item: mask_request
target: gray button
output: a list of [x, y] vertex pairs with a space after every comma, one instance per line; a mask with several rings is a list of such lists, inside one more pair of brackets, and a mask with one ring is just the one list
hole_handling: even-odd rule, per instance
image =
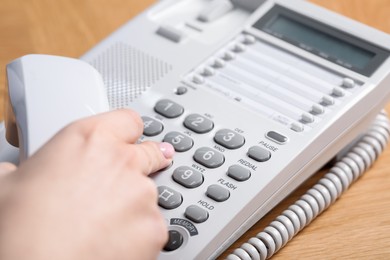
[[233, 165], [228, 168], [228, 170], [227, 175], [232, 178], [238, 181], [245, 181], [249, 179], [251, 175], [251, 174], [250, 170], [241, 166], [237, 165]]
[[214, 138], [215, 142], [229, 149], [236, 149], [244, 145], [245, 141], [244, 137], [241, 135], [231, 130], [227, 129], [220, 129], [216, 134]]
[[177, 132], [173, 131], [175, 132], [170, 132], [166, 134], [163, 140], [165, 142], [167, 142], [171, 144], [175, 149], [175, 151], [179, 152], [183, 152], [187, 151], [192, 148], [192, 147], [194, 143], [192, 139], [184, 134]]
[[195, 205], [190, 205], [192, 206], [187, 207], [185, 211], [185, 216], [189, 219], [196, 223], [200, 223], [204, 222], [208, 219], [209, 215], [207, 211]]
[[230, 192], [225, 188], [215, 184], [214, 185], [210, 185], [207, 190], [206, 195], [212, 199], [218, 202], [221, 202], [227, 200], [230, 196]]
[[178, 192], [166, 186], [159, 186], [158, 189], [158, 195], [159, 193], [158, 200], [158, 204], [162, 207], [166, 209], [172, 209], [176, 208], [181, 205], [182, 201], [182, 195]]
[[276, 143], [282, 144], [286, 143], [288, 141], [288, 137], [285, 136], [277, 132], [273, 131], [269, 131], [268, 133], [267, 131], [266, 137], [273, 141], [278, 142]]
[[253, 159], [259, 162], [264, 162], [270, 159], [271, 157], [271, 153], [267, 150], [261, 147], [257, 146], [252, 146], [248, 151], [248, 156]]
[[204, 147], [197, 149], [194, 155], [194, 160], [199, 163], [206, 167], [211, 168], [216, 168], [220, 166], [224, 163], [225, 159], [223, 154], [212, 149], [207, 147]]
[[187, 166], [181, 166], [174, 170], [173, 174], [172, 176], [175, 181], [180, 184], [187, 188], [194, 188], [200, 186], [203, 182], [203, 175], [199, 172]]
[[344, 78], [342, 82], [342, 86], [346, 88], [351, 88], [355, 87], [356, 84], [354, 80], [350, 78]]
[[158, 29], [156, 33], [159, 35], [164, 37], [172, 41], [177, 43], [181, 41], [184, 37], [184, 33], [181, 31], [171, 26], [165, 25], [161, 25]]
[[175, 94], [180, 95], [185, 95], [183, 94], [187, 93], [188, 89], [187, 88], [183, 86], [179, 86], [177, 89], [176, 87]]
[[173, 230], [169, 230], [168, 233], [168, 240], [163, 249], [165, 251], [169, 251], [167, 252], [173, 251], [179, 248], [183, 243], [184, 239], [183, 240], [183, 236], [179, 231]]
[[184, 108], [180, 105], [172, 101], [167, 99], [163, 99], [163, 100], [158, 101], [155, 106], [154, 109], [156, 112], [168, 118], [174, 118], [179, 116], [184, 112]]
[[146, 136], [154, 136], [160, 134], [163, 130], [164, 128], [162, 123], [150, 117], [144, 116], [142, 116], [142, 118], [144, 126], [143, 134]]
[[208, 132], [213, 129], [214, 125], [212, 121], [201, 115], [197, 114], [191, 114], [185, 118], [184, 125], [189, 129], [197, 133], [204, 133]]

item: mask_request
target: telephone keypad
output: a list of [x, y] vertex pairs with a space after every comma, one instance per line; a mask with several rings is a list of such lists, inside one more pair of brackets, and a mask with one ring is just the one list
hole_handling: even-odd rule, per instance
[[211, 185], [207, 188], [207, 190], [206, 195], [210, 198], [218, 202], [222, 202], [227, 200], [230, 196], [230, 191], [225, 188], [219, 185], [215, 184]]
[[188, 206], [185, 211], [185, 216], [189, 219], [196, 223], [200, 223], [204, 222], [208, 219], [209, 215], [207, 211], [195, 205], [190, 205], [192, 206]]
[[146, 136], [155, 136], [159, 134], [163, 131], [164, 127], [162, 123], [150, 117], [146, 116], [142, 116], [142, 118], [144, 126], [143, 134]]
[[237, 165], [233, 165], [228, 168], [228, 170], [227, 175], [232, 178], [236, 180], [236, 181], [240, 181], [240, 182], [248, 180], [250, 178], [251, 174], [250, 170], [241, 166]]
[[223, 154], [210, 148], [206, 147], [202, 147], [198, 149], [197, 149], [193, 157], [195, 161], [199, 163], [208, 168], [216, 168], [220, 166], [224, 163], [225, 159]]
[[158, 204], [162, 207], [166, 209], [172, 209], [176, 208], [180, 206], [182, 202], [182, 195], [178, 192], [166, 186], [159, 186], [158, 189], [158, 195], [159, 193], [158, 200]]
[[203, 183], [203, 175], [199, 172], [187, 166], [181, 166], [174, 170], [172, 177], [176, 182], [182, 185], [187, 188], [195, 188], [199, 186]]
[[193, 131], [197, 133], [206, 133], [212, 130], [214, 126], [214, 123], [209, 119], [199, 114], [191, 114], [187, 116], [184, 121], [184, 126]]
[[174, 148], [176, 152], [183, 152], [187, 151], [193, 147], [194, 143], [193, 139], [179, 132], [174, 131], [166, 134], [163, 140], [165, 142], [167, 142], [171, 144]]
[[184, 108], [180, 105], [175, 102], [168, 99], [163, 99], [159, 101], [158, 101], [155, 106], [154, 109], [156, 112], [168, 118], [175, 118], [180, 116], [184, 112]]
[[231, 130], [227, 129], [221, 129], [215, 134], [214, 141], [219, 144], [229, 149], [236, 149], [244, 145], [245, 141], [245, 138], [241, 135]]

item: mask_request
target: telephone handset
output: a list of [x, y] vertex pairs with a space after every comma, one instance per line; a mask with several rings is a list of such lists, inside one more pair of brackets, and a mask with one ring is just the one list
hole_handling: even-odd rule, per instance
[[[101, 75], [99, 86], [104, 84], [109, 106], [101, 110], [128, 107], [138, 110], [144, 121], [144, 134], [140, 141], [149, 139], [170, 142], [178, 152], [171, 167], [153, 177], [158, 187], [160, 207], [169, 228], [170, 238], [159, 259], [214, 259], [235, 240], [312, 174], [358, 137], [357, 147], [352, 148], [320, 183], [255, 238], [236, 250], [230, 259], [244, 258], [263, 259], [270, 256], [288, 241], [292, 236], [340, 195], [372, 162], [384, 148], [389, 137], [388, 122], [381, 114], [365, 137], [360, 137], [389, 99], [390, 69], [390, 36], [304, 1], [238, 1], [166, 0], [160, 2], [124, 26], [74, 63], [90, 63]], [[9, 85], [11, 94], [14, 84], [10, 80]], [[11, 100], [16, 112], [18, 104]], [[23, 114], [16, 114], [16, 123], [19, 119]], [[22, 125], [17, 127], [29, 127], [29, 123]], [[90, 93], [81, 87], [77, 90]], [[23, 72], [23, 61], [19, 69]]]

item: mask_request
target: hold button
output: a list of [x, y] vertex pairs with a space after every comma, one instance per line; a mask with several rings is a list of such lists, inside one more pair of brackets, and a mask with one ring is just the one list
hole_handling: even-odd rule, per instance
[[269, 131], [268, 133], [267, 131], [266, 137], [271, 140], [274, 141], [279, 144], [283, 144], [287, 142], [288, 141], [288, 137], [285, 136], [281, 134], [274, 131]]

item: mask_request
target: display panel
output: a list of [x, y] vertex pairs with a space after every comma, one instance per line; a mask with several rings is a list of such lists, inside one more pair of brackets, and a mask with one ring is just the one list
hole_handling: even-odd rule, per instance
[[332, 62], [367, 76], [371, 75], [389, 55], [388, 51], [382, 49], [367, 42], [336, 29], [277, 5], [264, 16], [254, 24], [254, 27], [292, 44], [298, 47], [328, 60]]

